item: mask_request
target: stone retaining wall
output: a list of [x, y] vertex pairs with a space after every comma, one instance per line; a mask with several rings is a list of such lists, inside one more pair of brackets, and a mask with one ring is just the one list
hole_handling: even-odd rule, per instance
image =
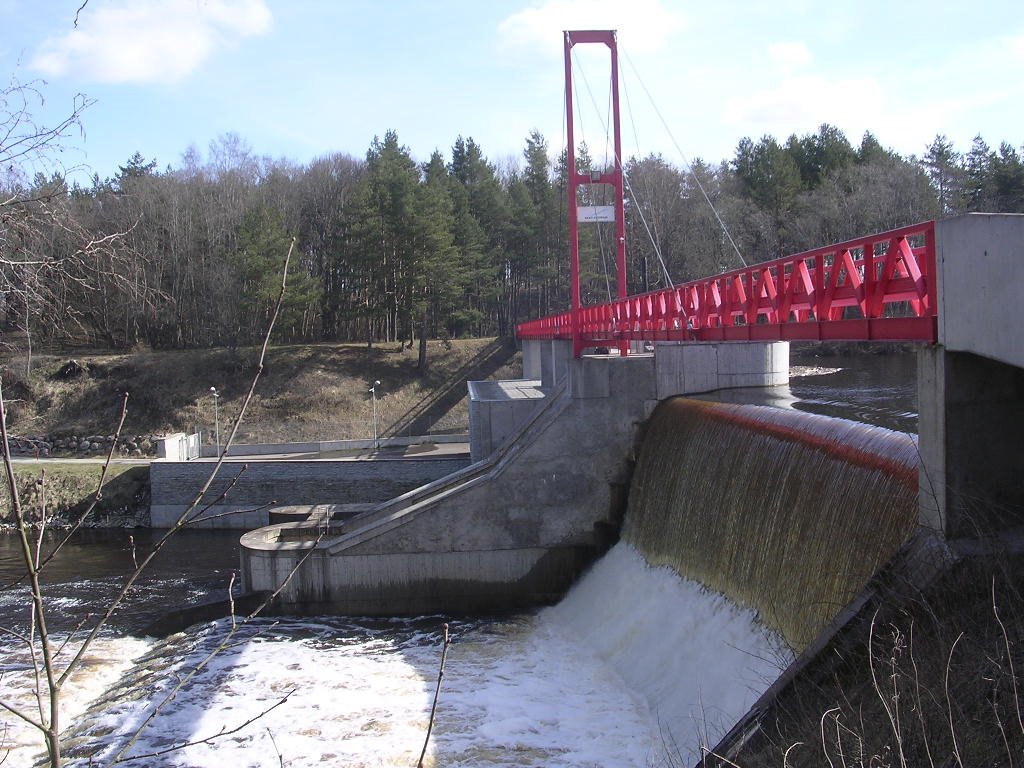
[[[215, 501], [227, 490], [233, 479], [238, 478], [226, 497], [201, 516], [207, 520], [194, 524], [201, 527], [251, 529], [269, 524], [269, 506], [368, 503], [384, 501], [426, 484], [468, 465], [469, 459], [465, 455], [444, 457], [333, 461], [315, 460], [310, 461], [294, 460], [245, 462], [229, 461], [224, 463], [206, 498]], [[151, 514], [152, 526], [158, 528], [171, 526], [190, 504], [215, 466], [211, 461], [174, 462], [158, 460], [153, 462], [150, 469], [152, 495]]]

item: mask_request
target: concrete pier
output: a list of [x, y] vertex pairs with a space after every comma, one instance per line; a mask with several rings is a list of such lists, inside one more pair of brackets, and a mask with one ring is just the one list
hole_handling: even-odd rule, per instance
[[919, 351], [920, 510], [922, 524], [953, 540], [996, 537], [1024, 528], [1024, 346], [1020, 330], [1021, 290], [1024, 285], [1024, 214], [969, 214], [936, 223], [938, 282], [938, 344]]

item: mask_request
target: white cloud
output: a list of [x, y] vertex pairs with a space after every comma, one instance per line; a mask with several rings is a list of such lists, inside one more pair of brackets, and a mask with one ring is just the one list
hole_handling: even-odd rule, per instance
[[658, 0], [633, 0], [627, 4], [619, 0], [545, 0], [507, 17], [498, 26], [499, 48], [507, 53], [517, 53], [526, 50], [538, 51], [551, 56], [560, 56], [563, 49], [562, 31], [577, 29], [617, 29], [622, 43], [631, 53], [659, 51], [664, 48], [668, 39], [683, 25], [683, 18], [678, 12], [668, 9]]
[[813, 60], [812, 54], [803, 42], [778, 42], [769, 46], [768, 51], [769, 57], [785, 70], [789, 71], [804, 68]]
[[820, 124], [825, 122], [842, 127], [850, 123], [851, 115], [859, 125], [867, 115], [877, 115], [880, 122], [885, 122], [884, 97], [878, 81], [868, 77], [832, 80], [816, 75], [788, 77], [772, 87], [727, 101], [723, 116], [727, 123], [737, 126], [742, 136], [753, 131], [756, 135], [771, 134], [784, 139], [789, 133], [812, 131]]
[[271, 13], [263, 0], [117, 0], [106, 4], [88, 7], [83, 11], [77, 28], [60, 37], [51, 38], [42, 44], [32, 60], [33, 67], [54, 78], [71, 74], [80, 79], [104, 82], [175, 82], [183, 79], [195, 71], [217, 49], [234, 45], [238, 40], [267, 32], [272, 23]]

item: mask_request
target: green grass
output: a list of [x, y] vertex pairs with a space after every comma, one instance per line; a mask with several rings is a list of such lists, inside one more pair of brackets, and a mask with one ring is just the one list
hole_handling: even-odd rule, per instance
[[[85, 509], [95, 496], [102, 470], [102, 463], [48, 461], [44, 462], [20, 462], [14, 464], [17, 484], [24, 514], [31, 520], [39, 519], [44, 508], [47, 514], [58, 513], [63, 520], [73, 519]], [[149, 476], [148, 465], [113, 464], [108, 468], [101, 499], [89, 518], [89, 525], [115, 525], [133, 523], [139, 515], [149, 509]], [[4, 489], [0, 494], [0, 521], [9, 520], [12, 512], [9, 492], [4, 482]]]

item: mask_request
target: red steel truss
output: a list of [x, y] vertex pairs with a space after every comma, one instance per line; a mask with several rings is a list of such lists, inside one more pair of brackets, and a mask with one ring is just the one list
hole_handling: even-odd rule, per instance
[[577, 349], [588, 346], [608, 346], [634, 340], [722, 341], [815, 340], [904, 340], [933, 342], [937, 340], [935, 226], [930, 222], [856, 239], [653, 292], [577, 309], [578, 328], [574, 328], [572, 311], [527, 322], [516, 327], [520, 339], [571, 339]]

